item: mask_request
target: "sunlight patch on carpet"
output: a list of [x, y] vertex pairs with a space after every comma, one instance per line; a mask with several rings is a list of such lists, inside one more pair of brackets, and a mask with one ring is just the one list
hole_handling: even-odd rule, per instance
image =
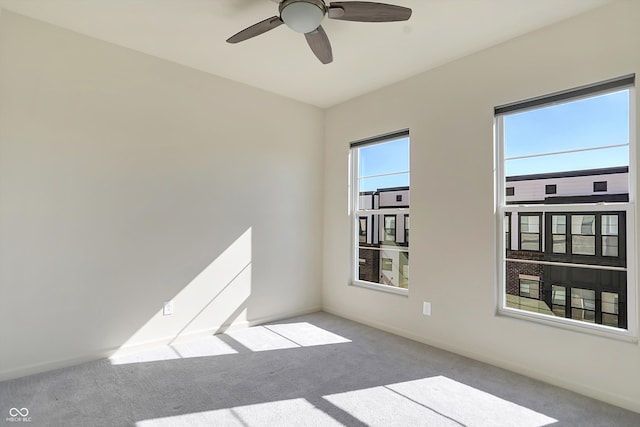
[[136, 422], [136, 427], [187, 427], [198, 426], [206, 427], [217, 426], [240, 427], [275, 426], [309, 427], [324, 426], [330, 427], [342, 425], [303, 398], [241, 406], [232, 408], [215, 410], [144, 420]]
[[441, 426], [474, 426], [509, 427], [513, 426], [526, 427], [540, 427], [555, 423], [557, 420], [540, 413], [443, 376], [433, 377], [325, 396], [326, 400], [367, 424], [378, 426], [393, 425], [399, 412], [404, 422], [418, 425]]

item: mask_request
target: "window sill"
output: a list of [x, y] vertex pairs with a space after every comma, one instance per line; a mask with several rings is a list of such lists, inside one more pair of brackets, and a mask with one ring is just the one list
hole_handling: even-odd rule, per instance
[[351, 283], [351, 286], [361, 287], [387, 293], [404, 296], [408, 296], [408, 289], [385, 285], [369, 282], [356, 280]]
[[499, 307], [496, 315], [523, 320], [580, 333], [622, 341], [637, 344], [638, 342], [638, 337], [628, 330], [619, 329], [596, 324], [591, 324], [560, 317], [557, 318], [517, 309], [505, 307]]

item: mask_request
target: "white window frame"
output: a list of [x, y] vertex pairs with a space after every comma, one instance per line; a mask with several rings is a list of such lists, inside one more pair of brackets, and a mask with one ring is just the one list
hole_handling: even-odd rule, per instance
[[[351, 230], [350, 285], [404, 296], [408, 296], [408, 289], [372, 282], [359, 280], [359, 217], [372, 215], [371, 227], [372, 235], [375, 230], [375, 216], [380, 216], [378, 233], [379, 243], [383, 243], [381, 237], [384, 232], [384, 215], [396, 215], [396, 235], [397, 233], [397, 215], [410, 215], [410, 208], [402, 208], [358, 209], [359, 193], [359, 148], [369, 145], [380, 144], [403, 138], [409, 138], [409, 164], [410, 158], [411, 144], [409, 130], [405, 129], [365, 140], [352, 143], [349, 153], [349, 167], [350, 171], [349, 178], [349, 206]], [[389, 251], [408, 252], [408, 247], [398, 246], [397, 248], [384, 250]], [[410, 166], [408, 170], [393, 173], [409, 173], [410, 181]], [[409, 257], [409, 266], [412, 261]]]
[[[636, 218], [636, 179], [637, 175], [636, 162], [637, 137], [636, 128], [636, 93], [635, 85], [620, 87], [610, 90], [573, 97], [562, 102], [570, 102], [624, 89], [629, 89], [629, 203], [591, 203], [548, 205], [507, 205], [505, 191], [504, 116], [508, 114], [496, 114], [494, 119], [495, 191], [496, 263], [496, 315], [521, 319], [564, 329], [636, 343], [638, 342], [638, 309], [637, 305], [638, 291], [636, 253], [637, 255]], [[583, 211], [596, 212], [613, 210], [626, 212], [627, 314], [627, 329], [625, 330], [604, 325], [588, 323], [567, 318], [555, 317], [508, 307], [506, 303], [506, 249], [504, 219], [506, 212], [578, 212]], [[551, 105], [547, 104], [532, 106], [531, 110]], [[544, 249], [544, 233], [541, 223], [542, 244]], [[582, 88], [567, 91], [567, 93], [579, 92]], [[567, 298], [566, 304], [570, 304], [570, 298]], [[551, 261], [546, 264], [556, 264]], [[578, 266], [584, 268], [584, 264]]]

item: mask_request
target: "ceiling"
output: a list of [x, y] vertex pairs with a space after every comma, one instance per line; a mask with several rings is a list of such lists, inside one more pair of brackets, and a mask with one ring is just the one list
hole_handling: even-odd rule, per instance
[[381, 0], [412, 8], [414, 13], [409, 21], [394, 23], [361, 23], [325, 19], [323, 25], [333, 46], [334, 63], [322, 65], [311, 52], [303, 36], [283, 26], [257, 37], [235, 45], [225, 43], [226, 39], [247, 26], [277, 14], [277, 4], [272, 0], [0, 0], [2, 8], [125, 47], [321, 107], [328, 107], [435, 67], [517, 36], [606, 4], [612, 0]]

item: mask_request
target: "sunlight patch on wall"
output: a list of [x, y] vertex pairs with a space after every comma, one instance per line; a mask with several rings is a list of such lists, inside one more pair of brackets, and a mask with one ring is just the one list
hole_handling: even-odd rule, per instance
[[527, 408], [442, 376], [417, 380], [330, 395], [323, 397], [330, 402], [366, 424], [373, 425], [391, 425], [398, 421], [398, 414], [402, 414], [403, 423], [408, 425], [469, 426], [540, 427], [555, 423], [557, 420]]
[[[195, 354], [202, 355], [229, 354], [229, 349], [225, 349], [223, 343], [211, 340], [207, 343], [203, 342], [196, 348], [193, 343], [187, 344], [180, 341], [186, 337], [211, 333], [224, 325], [247, 322], [246, 302], [251, 294], [252, 280], [252, 231], [250, 227], [231, 244], [176, 295], [168, 295], [158, 300], [158, 311], [134, 334], [127, 340], [111, 358], [112, 361], [123, 355], [153, 346], [163, 346], [167, 348], [157, 350], [158, 361], [173, 358], [172, 354]], [[162, 315], [162, 301], [173, 300], [174, 314], [167, 316]], [[158, 299], [159, 295], [151, 295], [148, 297]], [[151, 357], [150, 353], [140, 357]]]
[[300, 425], [333, 427], [343, 425], [315, 407], [304, 398], [295, 399], [256, 404], [174, 416], [138, 421], [135, 427], [160, 427], [191, 426], [226, 426], [233, 427], [266, 426]]

